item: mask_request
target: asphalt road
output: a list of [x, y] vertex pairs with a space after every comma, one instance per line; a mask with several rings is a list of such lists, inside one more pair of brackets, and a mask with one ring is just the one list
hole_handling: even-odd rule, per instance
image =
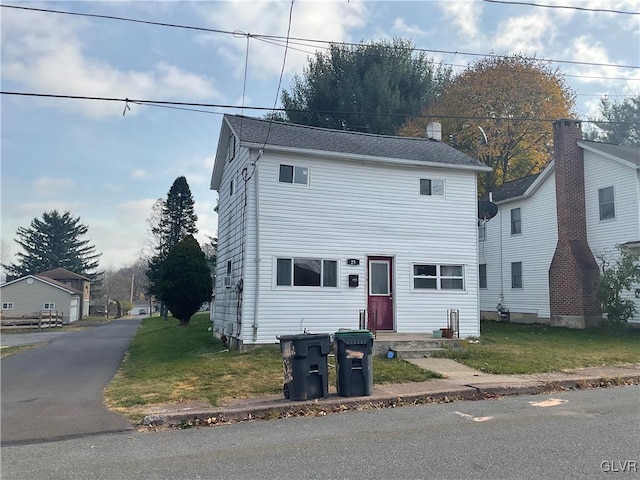
[[138, 319], [115, 320], [100, 326], [55, 337], [47, 345], [6, 357], [1, 362], [1, 444], [29, 443], [46, 441], [75, 436], [108, 432], [121, 432], [131, 429], [131, 424], [124, 416], [111, 412], [104, 406], [102, 392], [117, 370], [140, 323]]
[[638, 478], [640, 468], [640, 385], [614, 388], [562, 392], [549, 395], [519, 396], [493, 400], [473, 401], [332, 414], [322, 417], [250, 422], [192, 430], [102, 435], [43, 444], [2, 447], [2, 479], [18, 480], [59, 479], [235, 479], [356, 479], [360, 480], [435, 479], [552, 479]]

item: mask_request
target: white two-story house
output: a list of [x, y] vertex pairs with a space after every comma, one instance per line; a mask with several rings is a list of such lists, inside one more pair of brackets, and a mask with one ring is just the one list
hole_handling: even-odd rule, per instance
[[488, 168], [436, 139], [391, 137], [297, 125], [247, 117], [226, 115], [223, 119], [210, 187], [218, 192], [218, 253], [213, 318], [215, 333], [227, 336], [236, 347], [277, 342], [278, 335], [308, 333], [333, 333], [341, 328], [358, 328], [366, 317], [366, 327], [375, 331], [428, 333], [447, 326], [448, 310], [459, 310], [460, 337], [479, 335], [476, 175]]
[[[594, 299], [580, 299], [584, 290], [593, 293], [590, 280], [584, 280], [584, 288], [578, 288], [579, 294], [571, 290], [582, 277], [579, 272], [569, 271], [557, 257], [558, 248], [565, 243], [575, 251], [582, 251], [578, 264], [591, 265], [588, 269], [601, 266], [603, 260], [610, 261], [615, 260], [618, 252], [616, 245], [638, 243], [640, 236], [640, 148], [622, 146], [582, 140], [580, 123], [575, 121], [559, 121], [554, 125], [557, 144], [563, 144], [562, 148], [555, 147], [554, 159], [541, 173], [506, 183], [493, 192], [493, 201], [498, 205], [498, 215], [479, 226], [479, 258], [481, 315], [485, 318], [496, 319], [498, 304], [509, 313], [512, 321], [553, 323], [554, 316], [576, 316], [589, 317], [590, 314], [554, 312], [554, 298], [579, 299], [579, 303], [590, 302]], [[566, 179], [558, 183], [558, 165], [563, 167], [561, 174]], [[549, 272], [556, 254], [556, 270]], [[580, 326], [569, 321], [568, 326]], [[576, 247], [582, 242], [585, 248]]]

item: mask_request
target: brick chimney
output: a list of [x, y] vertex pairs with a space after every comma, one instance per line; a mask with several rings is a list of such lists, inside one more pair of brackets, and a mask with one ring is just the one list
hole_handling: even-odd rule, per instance
[[585, 203], [584, 172], [583, 152], [576, 142], [583, 139], [580, 121], [563, 119], [554, 122], [554, 151], [558, 241], [549, 272], [549, 281], [551, 325], [575, 328], [583, 328], [595, 325], [601, 320], [600, 307], [596, 297], [596, 293], [599, 281], [599, 268], [594, 258], [587, 241]]

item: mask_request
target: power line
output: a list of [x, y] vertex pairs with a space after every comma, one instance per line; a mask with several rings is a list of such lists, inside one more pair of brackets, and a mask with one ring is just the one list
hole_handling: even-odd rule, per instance
[[[640, 81], [640, 78], [619, 77], [615, 77], [591, 75], [586, 75], [568, 74], [562, 73], [563, 77], [576, 78], [609, 80], [624, 81]], [[267, 40], [254, 35], [250, 38], [276, 46], [284, 47], [284, 44], [278, 40]], [[437, 65], [466, 69], [470, 68], [469, 64], [465, 65], [442, 62], [438, 62]], [[514, 74], [521, 74], [526, 75], [534, 73], [528, 70], [526, 71], [516, 72], [505, 69], [497, 69], [494, 71], [502, 71]], [[311, 55], [312, 55], [316, 52], [314, 51], [293, 48], [289, 46], [289, 50], [294, 50]], [[301, 42], [290, 42], [299, 45], [310, 47], [312, 46]], [[329, 50], [330, 46], [322, 47], [317, 45], [316, 49]], [[535, 59], [535, 57], [522, 57], [527, 58]], [[390, 55], [388, 58], [392, 58]]]
[[592, 8], [561, 5], [540, 4], [531, 2], [522, 2], [499, 0], [481, 0], [487, 3], [504, 4], [508, 5], [529, 6], [546, 8], [557, 9], [565, 9], [592, 12], [599, 12], [632, 15], [640, 15], [640, 12], [624, 11], [613, 9]]
[[[558, 118], [508, 117], [484, 116], [431, 115], [421, 114], [391, 113], [335, 111], [291, 109], [269, 107], [203, 103], [136, 99], [108, 97], [103, 97], [68, 95], [5, 91], [0, 91], [1, 95], [78, 100], [97, 101], [118, 102], [126, 104], [131, 103], [144, 105], [214, 114], [220, 113], [178, 107], [201, 107], [240, 110], [244, 109], [262, 111], [304, 112], [322, 114], [342, 115], [355, 114], [365, 116], [405, 117], [462, 120], [500, 120], [542, 122], [554, 122]], [[604, 122], [598, 121], [597, 123], [608, 124], [633, 124], [633, 122]], [[596, 123], [590, 120], [580, 120], [584, 123]]]
[[[361, 46], [362, 44], [351, 42], [336, 42], [325, 40], [310, 39], [297, 37], [285, 37], [274, 35], [264, 35], [247, 33], [236, 31], [231, 31], [186, 25], [151, 21], [115, 16], [74, 12], [10, 5], [0, 5], [1, 7], [22, 10], [58, 14], [114, 20], [145, 24], [173, 28], [178, 28], [237, 36], [249, 36], [258, 39], [283, 40], [303, 42], [309, 42], [313, 44], [319, 44], [353, 46]], [[477, 57], [505, 58], [510, 56], [496, 54], [421, 48], [417, 47], [413, 47], [408, 50], [420, 52], [468, 56]], [[620, 68], [640, 69], [640, 66], [618, 64], [587, 62], [541, 58], [531, 58], [552, 63]]]

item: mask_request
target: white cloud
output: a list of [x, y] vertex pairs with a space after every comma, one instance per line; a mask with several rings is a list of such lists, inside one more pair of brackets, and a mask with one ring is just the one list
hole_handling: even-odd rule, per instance
[[143, 169], [137, 169], [131, 172], [131, 178], [136, 179], [146, 179], [151, 178], [151, 175], [147, 170]]
[[68, 179], [53, 178], [44, 176], [46, 177], [38, 177], [33, 183], [33, 187], [35, 192], [40, 195], [43, 196], [58, 194], [60, 191], [64, 191], [72, 188], [75, 184], [72, 180]]
[[[365, 25], [367, 14], [367, 7], [364, 2], [356, 0], [345, 2], [326, 1], [322, 2], [302, 0], [295, 3], [293, 9], [290, 36], [311, 39], [325, 39], [337, 42], [348, 40], [348, 29]], [[284, 37], [287, 33], [290, 2], [256, 1], [251, 3], [245, 2], [203, 2], [197, 5], [205, 21], [214, 28], [228, 30], [231, 26], [239, 32]], [[249, 47], [251, 72], [254, 76], [266, 78], [280, 74], [284, 53], [284, 41], [269, 39], [262, 41], [252, 37]], [[231, 64], [235, 65], [234, 76], [238, 78], [243, 76], [247, 43], [246, 38], [240, 35], [236, 38], [217, 34], [201, 36], [202, 41], [211, 41], [218, 45], [219, 52], [230, 60]], [[324, 44], [303, 44], [292, 40], [287, 56], [285, 73], [299, 72], [307, 63], [307, 57], [314, 54], [315, 49], [327, 46]], [[278, 42], [277, 46], [271, 42]]]
[[451, 20], [461, 36], [468, 41], [475, 41], [480, 35], [480, 24], [482, 9], [481, 2], [459, 0], [455, 1], [438, 2], [437, 5], [441, 10], [445, 16]]
[[419, 37], [423, 37], [427, 36], [431, 34], [430, 32], [424, 30], [417, 25], [408, 25], [403, 18], [397, 17], [393, 23], [392, 30], [400, 36]]
[[[178, 92], [182, 99], [209, 99], [220, 96], [210, 79], [184, 70], [167, 62], [158, 62], [150, 71], [121, 70], [102, 59], [89, 56], [85, 51], [86, 47], [79, 39], [79, 32], [85, 25], [74, 18], [74, 24], [57, 16], [30, 12], [27, 16], [23, 12], [3, 11], [2, 24], [2, 41], [3, 45], [2, 68], [3, 81], [18, 82], [26, 89], [42, 93], [99, 97], [151, 99], [162, 99], [173, 98]], [[118, 102], [77, 101], [47, 101], [52, 105], [70, 109], [95, 117], [122, 115], [123, 106]], [[135, 108], [130, 113], [135, 114]]]
[[554, 24], [548, 16], [546, 12], [537, 12], [530, 15], [509, 18], [504, 22], [499, 25], [494, 37], [494, 44], [497, 52], [504, 51], [515, 52], [525, 54], [541, 54], [553, 36]]

